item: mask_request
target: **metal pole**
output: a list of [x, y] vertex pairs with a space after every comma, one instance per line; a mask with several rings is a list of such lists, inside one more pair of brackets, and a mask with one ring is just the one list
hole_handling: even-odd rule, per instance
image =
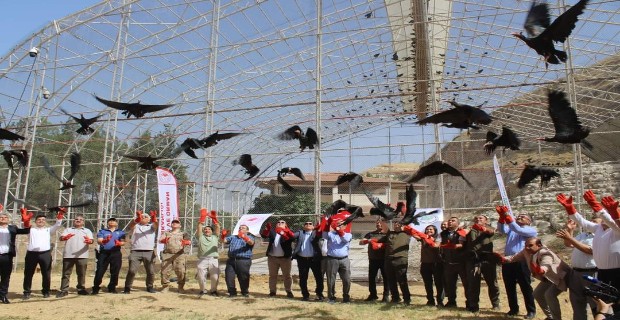
[[316, 118], [316, 131], [319, 138], [319, 142], [315, 149], [315, 159], [314, 163], [315, 175], [314, 183], [315, 195], [315, 215], [318, 217], [321, 213], [321, 169], [320, 165], [321, 153], [321, 119], [321, 96], [322, 86], [321, 82], [322, 72], [322, 14], [322, 0], [317, 0], [317, 27], [316, 38], [317, 42], [316, 53], [316, 91], [315, 95], [316, 103], [316, 110], [315, 114]]

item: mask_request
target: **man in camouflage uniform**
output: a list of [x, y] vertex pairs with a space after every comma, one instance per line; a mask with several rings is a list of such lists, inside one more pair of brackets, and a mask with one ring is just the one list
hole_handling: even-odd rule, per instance
[[181, 226], [180, 221], [175, 219], [171, 223], [171, 230], [163, 233], [160, 242], [165, 245], [162, 252], [161, 283], [162, 287], [161, 292], [168, 292], [171, 272], [173, 269], [177, 277], [178, 287], [178, 292], [183, 294], [186, 277], [186, 261], [185, 246], [190, 245], [191, 241], [188, 234], [181, 231]]

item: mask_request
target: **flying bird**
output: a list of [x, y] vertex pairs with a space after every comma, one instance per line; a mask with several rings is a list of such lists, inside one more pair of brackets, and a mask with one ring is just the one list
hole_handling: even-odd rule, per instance
[[62, 183], [62, 187], [58, 190], [63, 190], [70, 189], [76, 186], [72, 184], [72, 180], [79, 170], [81, 162], [81, 155], [76, 152], [72, 152], [70, 158], [70, 174], [67, 179], [61, 178], [50, 165], [48, 160], [44, 156], [41, 158], [45, 169], [51, 176], [55, 178]]
[[174, 106], [174, 104], [154, 105], [141, 104], [139, 101], [136, 103], [127, 103], [112, 101], [100, 98], [95, 95], [94, 96], [98, 101], [111, 108], [124, 111], [121, 113], [127, 116], [128, 120], [133, 114], [134, 117], [139, 118], [143, 117], [146, 113], [150, 113], [158, 111]]
[[495, 132], [488, 131], [486, 135], [486, 142], [483, 147], [487, 156], [494, 152], [497, 147], [503, 147], [504, 150], [508, 148], [511, 150], [519, 150], [520, 145], [520, 141], [515, 133], [510, 129], [504, 126], [502, 129], [502, 133], [499, 137]]
[[280, 140], [291, 140], [295, 139], [299, 140], [300, 148], [300, 152], [306, 148], [313, 149], [316, 144], [318, 144], [318, 136], [315, 130], [309, 127], [307, 129], [305, 135], [302, 130], [299, 126], [296, 125], [289, 128], [279, 135]]
[[216, 132], [201, 140], [200, 140], [202, 148], [206, 148], [205, 149], [218, 144], [219, 141], [229, 139], [239, 135], [244, 134], [244, 133], [237, 132], [233, 132], [220, 134], [218, 130]]
[[392, 207], [384, 203], [377, 197], [376, 197], [369, 192], [365, 190], [364, 191], [370, 202], [374, 205], [369, 211], [370, 215], [377, 215], [382, 217], [386, 220], [391, 220], [397, 216], [402, 210], [402, 206], [405, 206], [402, 202], [398, 204], [396, 208], [392, 208]]
[[571, 108], [570, 103], [566, 97], [565, 93], [560, 91], [548, 90], [548, 111], [555, 128], [555, 135], [552, 137], [545, 137], [536, 139], [542, 141], [563, 143], [564, 144], [582, 143], [586, 148], [591, 149], [593, 146], [584, 139], [589, 135], [590, 129], [582, 126], [577, 116], [575, 109]]
[[363, 209], [361, 207], [353, 205], [347, 204], [345, 208], [351, 215], [343, 220], [340, 225], [346, 225], [350, 223], [356, 219], [362, 217], [364, 217]]
[[417, 172], [406, 180], [407, 183], [413, 183], [421, 180], [426, 177], [438, 175], [445, 173], [449, 174], [453, 176], [458, 176], [462, 178], [466, 182], [468, 186], [473, 187], [473, 186], [464, 176], [460, 171], [443, 161], [434, 161], [427, 165], [420, 167]]
[[260, 170], [257, 166], [252, 163], [252, 160], [251, 155], [247, 154], [242, 154], [238, 159], [233, 161], [233, 165], [240, 165], [246, 170], [245, 174], [249, 174], [249, 177], [243, 180], [245, 181], [249, 180], [255, 176], [260, 172]]
[[415, 122], [420, 125], [424, 125], [430, 123], [441, 123], [448, 127], [452, 127], [461, 129], [476, 128], [475, 124], [483, 124], [487, 125], [491, 123], [492, 119], [493, 118], [480, 108], [483, 104], [476, 106], [472, 106], [458, 103], [455, 101], [447, 101], [455, 107], [455, 108], [440, 112], [424, 119]]
[[13, 140], [11, 141], [18, 140], [23, 140], [26, 138], [20, 135], [5, 129], [0, 128], [0, 140]]
[[349, 182], [355, 189], [361, 183], [363, 182], [363, 177], [360, 175], [354, 172], [349, 172], [339, 175], [337, 178], [334, 185], [336, 186], [341, 184], [345, 182]]
[[286, 181], [282, 178], [288, 174], [292, 174], [296, 176], [305, 182], [305, 178], [303, 174], [299, 168], [297, 168], [285, 167], [279, 170], [278, 169], [277, 181], [282, 185], [285, 190], [290, 191], [294, 191], [295, 189]]
[[70, 114], [66, 111], [64, 109], [60, 108], [61, 111], [68, 116], [69, 116], [75, 120], [79, 125], [80, 123], [80, 128], [76, 131], [77, 133], [82, 135], [86, 135], [90, 134], [94, 132], [94, 129], [90, 127], [93, 124], [103, 115], [99, 115], [95, 117], [91, 118], [85, 118], [82, 113], [81, 115], [80, 113], [80, 118], [74, 116]]
[[371, 18], [373, 13], [371, 10], [370, 12], [369, 12], [364, 15], [366, 19], [367, 18]]
[[8, 167], [12, 170], [14, 169], [14, 163], [13, 158], [14, 156], [16, 160], [22, 167], [26, 167], [28, 162], [29, 157], [28, 156], [28, 152], [25, 150], [5, 150], [1, 152], [0, 152], [7, 163]]
[[[47, 207], [47, 211], [51, 212], [56, 213], [60, 211], [66, 212], [65, 208], [76, 208], [85, 207], [96, 203], [91, 200], [87, 200], [86, 202], [75, 204], [66, 205], [50, 207]], [[46, 207], [45, 205], [44, 208]]]
[[548, 64], [559, 64], [567, 60], [567, 56], [566, 52], [556, 49], [553, 42], [559, 42], [564, 43], [575, 27], [578, 20], [578, 16], [582, 14], [589, 0], [580, 0], [551, 23], [549, 11], [547, 3], [543, 2], [533, 1], [527, 16], [524, 26], [528, 37], [524, 36], [521, 32], [513, 32], [512, 35], [525, 42], [531, 48], [544, 58], [546, 68], [548, 68]]
[[199, 159], [198, 158], [196, 154], [193, 150], [200, 148], [203, 148], [200, 140], [193, 138], [187, 138], [183, 143], [172, 151], [172, 156], [174, 157], [178, 156], [181, 152], [184, 152], [189, 156], [195, 159]]
[[135, 160], [140, 162], [140, 163], [139, 167], [145, 170], [155, 170], [160, 165], [154, 162], [158, 160], [163, 158], [162, 157], [158, 157], [144, 156], [140, 156], [123, 154], [122, 156], [125, 157]]
[[530, 165], [526, 165], [519, 178], [517, 185], [518, 188], [522, 188], [529, 183], [539, 176], [541, 177], [540, 187], [541, 189], [545, 186], [547, 186], [550, 180], [554, 177], [560, 177], [559, 173], [555, 170], [550, 168], [544, 167], [539, 167]]

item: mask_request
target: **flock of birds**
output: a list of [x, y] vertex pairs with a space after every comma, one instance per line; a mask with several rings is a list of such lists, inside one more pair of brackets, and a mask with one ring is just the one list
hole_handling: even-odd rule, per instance
[[[566, 61], [567, 57], [566, 53], [555, 48], [554, 43], [563, 43], [571, 33], [589, 0], [581, 0], [558, 17], [552, 23], [547, 3], [534, 0], [531, 6], [524, 27], [528, 36], [518, 33], [512, 33], [544, 58], [546, 68], [550, 64], [558, 64]], [[589, 135], [589, 129], [582, 126], [579, 119], [564, 92], [549, 89], [547, 93], [548, 111], [555, 130], [555, 135], [551, 137], [542, 137], [537, 140], [567, 144], [581, 143], [585, 148], [593, 148], [584, 139]], [[493, 121], [493, 117], [481, 109], [484, 103], [475, 107], [454, 101], [449, 101], [453, 108], [434, 114], [416, 122], [418, 125], [441, 124], [447, 127], [465, 130], [479, 130], [481, 125], [488, 125]], [[364, 191], [374, 206], [370, 213], [384, 216], [388, 220], [393, 219], [397, 213], [404, 213], [404, 222], [417, 221], [415, 202], [416, 193], [409, 184], [406, 195], [407, 202], [394, 209], [385, 204], [364, 189]], [[204, 138], [187, 138], [172, 151], [172, 157], [176, 157], [182, 153], [197, 159], [195, 150], [213, 147], [221, 141], [235, 138], [246, 133], [241, 132], [219, 133], [218, 131]], [[160, 111], [175, 105], [167, 104], [158, 105], [112, 101], [101, 98], [95, 95], [95, 99], [109, 108], [119, 110], [128, 118], [142, 118], [145, 114]], [[500, 134], [489, 131], [486, 136], [486, 142], [483, 148], [486, 154], [490, 155], [498, 148], [518, 150], [521, 143], [516, 132], [504, 126]], [[305, 131], [297, 124], [278, 134], [277, 138], [284, 140], [298, 140], [300, 152], [309, 149], [314, 149], [320, 140], [315, 130], [309, 127]], [[405, 181], [410, 184], [427, 177], [446, 173], [450, 175], [460, 177], [471, 187], [472, 185], [460, 171], [443, 161], [435, 161], [423, 166], [414, 174]], [[560, 175], [554, 170], [549, 168], [526, 165], [517, 184], [520, 189], [540, 175], [541, 187], [552, 178]], [[80, 164], [80, 154], [75, 152], [71, 154], [71, 170], [67, 179], [57, 175], [46, 159], [42, 158], [45, 169], [52, 177], [61, 182], [61, 190], [73, 188], [72, 180], [78, 172]], [[253, 163], [251, 154], [241, 154], [232, 164], [242, 166], [248, 176], [244, 181], [255, 178], [261, 170]], [[26, 150], [5, 150], [1, 154], [12, 170], [16, 162], [25, 167], [28, 163], [28, 154]], [[61, 109], [62, 112], [69, 116], [80, 126], [75, 132], [81, 135], [88, 135], [94, 132], [92, 125], [97, 122], [101, 115], [91, 118], [77, 117]], [[286, 191], [296, 191], [283, 177], [290, 173], [305, 181], [302, 171], [297, 168], [283, 168], [278, 171], [277, 179]], [[146, 170], [153, 170], [159, 165], [155, 162], [165, 156], [158, 157], [124, 154], [123, 156], [140, 162], [139, 167]], [[347, 181], [356, 186], [363, 188], [361, 176], [353, 173], [346, 173], [338, 179], [337, 184]], [[351, 220], [363, 215], [360, 208], [349, 205], [341, 201], [332, 205], [332, 211], [345, 207], [353, 213]], [[24, 140], [23, 136], [0, 127], [0, 139], [9, 140]], [[400, 59], [395, 52], [393, 60]]]

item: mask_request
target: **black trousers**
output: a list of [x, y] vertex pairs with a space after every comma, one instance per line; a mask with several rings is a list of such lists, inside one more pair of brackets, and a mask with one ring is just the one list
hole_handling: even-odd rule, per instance
[[250, 272], [250, 268], [252, 263], [252, 259], [244, 259], [228, 258], [226, 263], [225, 274], [225, 281], [227, 286], [227, 290], [230, 295], [236, 295], [237, 293], [235, 281], [235, 276], [239, 283], [241, 294], [249, 294]]
[[433, 282], [436, 290], [436, 303], [442, 306], [444, 297], [443, 274], [443, 265], [440, 261], [439, 263], [421, 263], [420, 272], [423, 279], [424, 284], [426, 293], [427, 301], [430, 302], [434, 302]]
[[392, 301], [397, 302], [400, 298], [398, 288], [400, 287], [402, 294], [403, 300], [410, 303], [411, 299], [410, 291], [408, 285], [407, 277], [408, 261], [407, 257], [397, 258], [389, 258], [389, 257], [385, 259], [385, 272], [387, 276], [388, 280], [388, 285], [392, 297]]
[[389, 294], [389, 286], [385, 270], [385, 259], [369, 259], [369, 269], [368, 273], [369, 289], [370, 296], [377, 297], [376, 280], [378, 272], [380, 271], [383, 282], [383, 297], [387, 297]]
[[531, 284], [531, 274], [525, 261], [518, 262], [508, 263], [502, 265], [502, 274], [510, 310], [511, 313], [519, 313], [519, 307], [517, 297], [516, 286], [518, 284], [522, 292], [524, 299], [526, 310], [529, 313], [535, 313], [536, 311], [535, 302], [533, 294], [533, 290]]
[[[467, 300], [470, 308], [477, 310], [479, 309], [481, 283], [482, 277], [487, 285], [489, 299], [493, 307], [499, 307], [500, 303], [499, 296], [500, 295], [497, 278], [497, 264], [490, 261], [484, 261], [478, 262], [471, 259], [466, 262], [466, 269], [468, 281], [468, 289], [466, 293]], [[477, 273], [476, 268], [480, 268]]]
[[[466, 294], [468, 286], [468, 281], [464, 262], [459, 263], [444, 263], [443, 267], [444, 281], [444, 289], [448, 304], [456, 305], [457, 286], [458, 278], [460, 278]], [[467, 301], [467, 295], [466, 297], [466, 308], [470, 307], [469, 306], [469, 301]]]
[[319, 257], [306, 258], [302, 257], [297, 257], [297, 261], [299, 276], [299, 284], [303, 297], [309, 297], [309, 292], [307, 282], [309, 275], [310, 270], [312, 271], [315, 281], [316, 285], [315, 292], [317, 296], [323, 296], [324, 284], [324, 280], [323, 273], [321, 269], [321, 258]]
[[25, 264], [23, 286], [24, 294], [30, 294], [31, 292], [32, 281], [37, 265], [40, 267], [42, 278], [42, 294], [49, 293], [50, 289], [51, 277], [51, 266], [52, 258], [50, 250], [41, 252], [27, 251], [25, 258]]
[[112, 251], [102, 250], [97, 256], [96, 271], [93, 286], [94, 289], [99, 289], [102, 282], [105, 274], [109, 266], [110, 272], [110, 280], [108, 286], [108, 290], [115, 290], [118, 284], [118, 280], [120, 271], [122, 266], [122, 254], [120, 250], [110, 250]]
[[0, 297], [7, 295], [13, 263], [13, 257], [8, 254], [1, 254], [0, 257]]
[[[608, 284], [614, 287], [620, 291], [620, 268], [615, 268], [613, 269], [598, 269], [597, 276], [599, 280]], [[614, 314], [620, 314], [620, 305], [614, 304], [613, 306]]]

